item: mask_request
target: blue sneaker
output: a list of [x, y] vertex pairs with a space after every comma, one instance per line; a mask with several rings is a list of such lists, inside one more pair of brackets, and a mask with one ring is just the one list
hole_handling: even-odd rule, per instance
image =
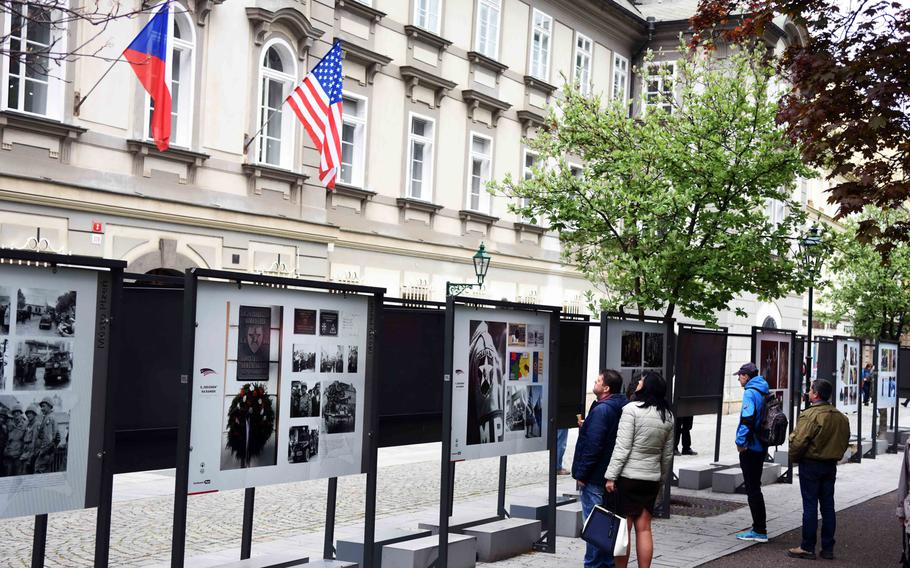
[[740, 540], [753, 541], [763, 543], [768, 543], [768, 538], [767, 534], [758, 533], [753, 530], [749, 530], [736, 534], [735, 537]]

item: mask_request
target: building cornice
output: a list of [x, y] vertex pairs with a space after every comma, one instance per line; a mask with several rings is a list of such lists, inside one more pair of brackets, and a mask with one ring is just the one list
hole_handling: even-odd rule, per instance
[[366, 78], [368, 84], [373, 84], [375, 75], [386, 65], [392, 61], [392, 58], [386, 56], [356, 44], [349, 41], [343, 41], [341, 45], [342, 53], [344, 59], [351, 60], [363, 64], [366, 68]]
[[344, 9], [351, 13], [356, 14], [369, 20], [377, 24], [382, 18], [386, 16], [386, 13], [365, 4], [356, 0], [336, 0], [335, 3], [336, 8]]
[[482, 108], [491, 112], [491, 126], [495, 128], [501, 114], [511, 108], [511, 104], [474, 90], [462, 90], [462, 98], [468, 106], [468, 118], [475, 122], [475, 109]]

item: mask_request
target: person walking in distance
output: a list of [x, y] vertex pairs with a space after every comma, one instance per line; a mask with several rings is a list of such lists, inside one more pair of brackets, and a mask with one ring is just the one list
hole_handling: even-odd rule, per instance
[[[623, 408], [616, 439], [616, 444], [607, 471], [606, 492], [618, 492], [619, 508], [618, 513], [628, 519], [627, 531], [635, 526], [637, 563], [640, 568], [650, 568], [653, 552], [653, 538], [651, 530], [651, 522], [657, 497], [663, 483], [672, 472], [671, 468], [674, 438], [674, 419], [666, 397], [667, 383], [657, 372], [648, 372], [639, 380], [633, 400]], [[630, 559], [628, 555], [616, 558], [616, 567], [626, 568]]]
[[844, 455], [849, 443], [850, 431], [849, 419], [829, 403], [833, 392], [832, 384], [822, 378], [812, 382], [808, 395], [810, 406], [802, 413], [795, 429], [789, 438], [789, 452], [791, 460], [798, 464], [803, 510], [802, 538], [800, 546], [788, 550], [788, 557], [815, 559], [819, 504], [822, 518], [820, 557], [827, 559], [834, 559], [836, 519], [834, 497], [837, 463]]
[[[683, 417], [677, 416], [675, 420], [674, 456], [687, 455], [697, 455], [697, 452], [692, 449], [692, 444], [691, 431], [693, 427], [694, 417], [690, 416]], [[682, 451], [678, 451], [680, 439], [682, 442]]]
[[[605, 474], [613, 452], [622, 409], [629, 400], [622, 392], [622, 377], [616, 370], [602, 370], [594, 382], [593, 392], [597, 399], [592, 404], [584, 421], [579, 420], [579, 434], [572, 465], [572, 475], [581, 488], [582, 513], [586, 519], [596, 505], [602, 505], [604, 500], [604, 490]], [[615, 564], [611, 553], [600, 549], [591, 543], [587, 543], [584, 564], [585, 568], [613, 568]]]
[[740, 532], [735, 535], [737, 539], [760, 542], [768, 542], [766, 523], [766, 509], [761, 487], [761, 480], [767, 449], [760, 441], [757, 433], [765, 397], [769, 392], [769, 387], [765, 379], [758, 374], [758, 369], [754, 363], [749, 362], [745, 364], [735, 373], [738, 377], [740, 385], [744, 388], [740, 421], [736, 433], [736, 446], [739, 453], [739, 459], [753, 523], [751, 530]]

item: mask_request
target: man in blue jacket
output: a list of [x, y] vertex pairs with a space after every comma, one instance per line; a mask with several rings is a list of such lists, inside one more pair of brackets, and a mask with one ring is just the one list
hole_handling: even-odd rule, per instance
[[765, 396], [769, 393], [769, 387], [766, 381], [759, 373], [755, 364], [750, 362], [743, 365], [736, 373], [744, 390], [740, 420], [736, 435], [736, 444], [753, 522], [752, 529], [736, 534], [736, 539], [760, 542], [768, 542], [766, 523], [766, 509], [761, 487], [761, 480], [767, 449], [759, 440], [758, 431]]
[[[612, 456], [623, 406], [629, 401], [622, 391], [622, 377], [616, 370], [602, 370], [595, 381], [593, 391], [597, 399], [592, 404], [584, 421], [579, 420], [580, 429], [572, 466], [572, 475], [581, 488], [581, 501], [583, 514], [586, 519], [596, 505], [603, 505], [606, 470]], [[584, 563], [585, 568], [615, 568], [614, 560], [611, 554], [587, 543]]]

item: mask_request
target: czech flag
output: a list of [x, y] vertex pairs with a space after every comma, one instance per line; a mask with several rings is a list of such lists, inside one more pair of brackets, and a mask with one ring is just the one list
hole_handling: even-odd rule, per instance
[[170, 13], [170, 2], [165, 2], [159, 10], [125, 50], [122, 54], [129, 63], [154, 103], [151, 124], [152, 137], [159, 151], [167, 151], [171, 133], [171, 116], [172, 102], [170, 90], [171, 78], [171, 67], [168, 63], [168, 57], [172, 53], [171, 44], [173, 20]]

